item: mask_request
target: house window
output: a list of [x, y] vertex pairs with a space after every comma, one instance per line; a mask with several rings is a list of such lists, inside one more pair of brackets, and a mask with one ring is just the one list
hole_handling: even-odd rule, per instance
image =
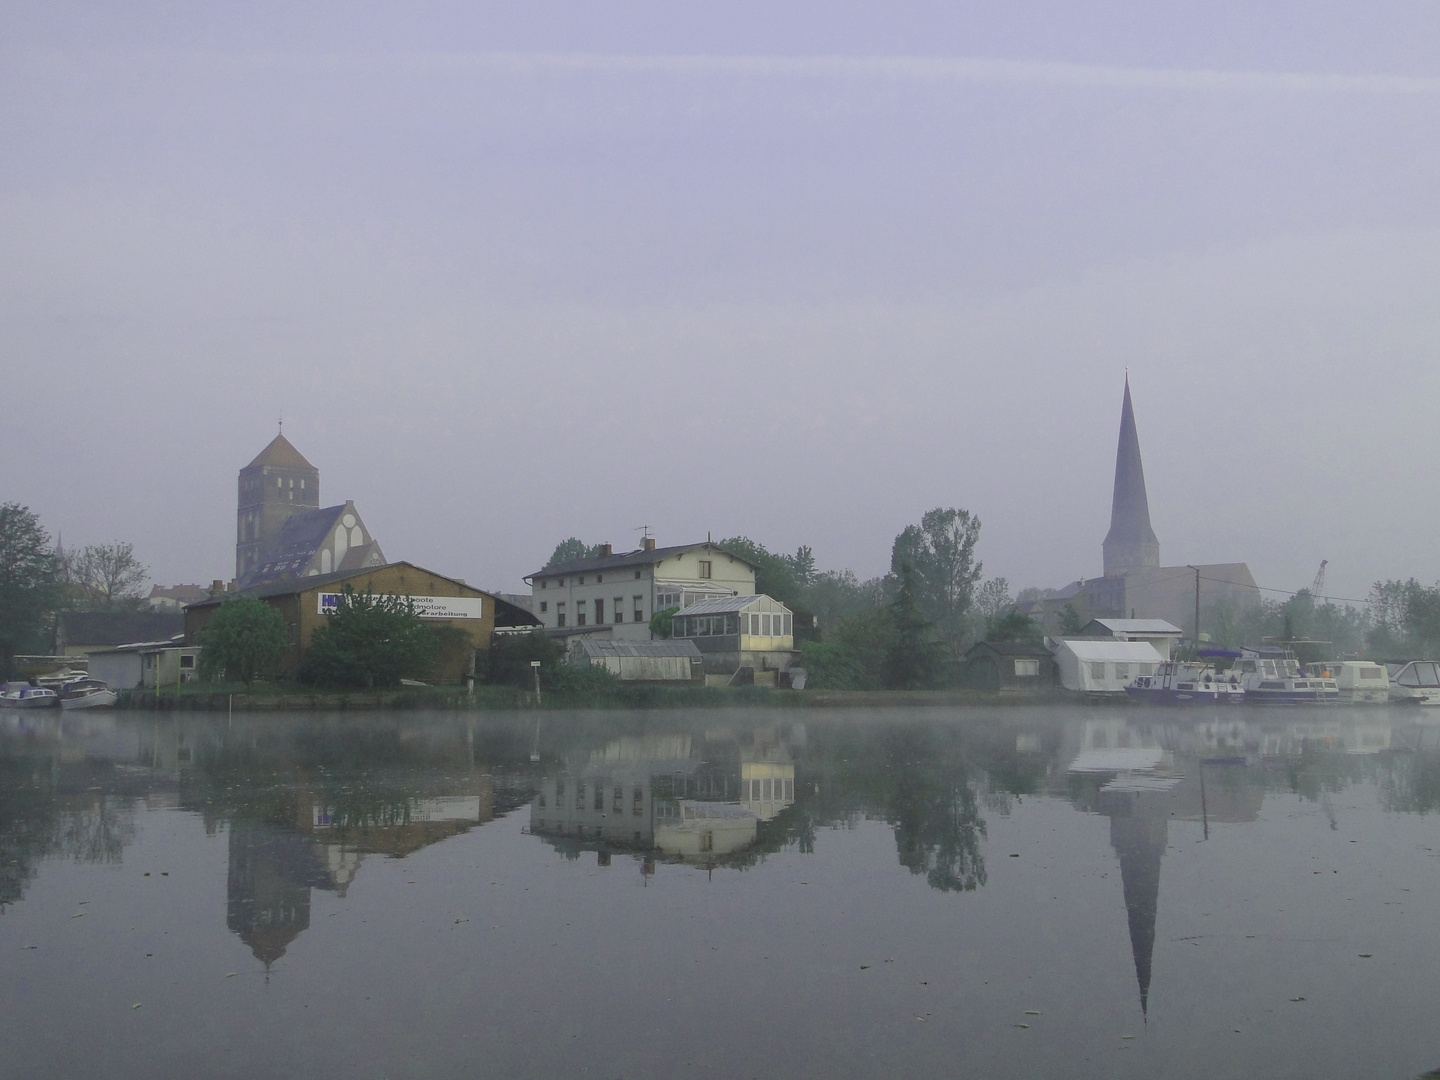
[[561, 577], [561, 578], [556, 579], [557, 588], [565, 586], [565, 578]]
[[538, 807], [542, 808], [546, 808], [546, 795], [543, 788], [539, 791], [537, 801]]
[[616, 785], [613, 790], [613, 800], [612, 809], [618, 813], [623, 811], [624, 790], [623, 785]]
[[708, 560], [700, 560], [698, 563], [698, 577], [701, 579], [710, 579], [712, 576], [712, 562]]
[[1104, 680], [1106, 677], [1106, 666], [1104, 662], [1094, 662], [1090, 664], [1090, 670], [1091, 678], [1095, 680]]
[[548, 602], [541, 601], [539, 605], [539, 609], [541, 613], [546, 613], [548, 608]]
[[643, 597], [638, 595], [633, 597], [633, 622], [644, 622], [643, 609]]
[[548, 585], [547, 579], [542, 578], [540, 581], [540, 585], [541, 589], [547, 589]]
[[1129, 680], [1129, 664], [1125, 663], [1117, 663], [1115, 666], [1115, 678], [1118, 680]]
[[638, 784], [633, 787], [632, 812], [632, 816], [641, 816], [643, 813], [643, 788]]
[[566, 603], [562, 601], [556, 604], [557, 619], [556, 623], [557, 627], [566, 627], [566, 610], [565, 612]]
[[579, 576], [577, 580], [577, 585], [585, 585], [585, 576]]
[[575, 809], [580, 810], [584, 809], [584, 784], [577, 784], [575, 796]]
[[556, 789], [555, 804], [558, 809], [562, 809], [564, 804], [565, 786], [563, 780], [556, 783]]
[[604, 621], [604, 599], [596, 598], [594, 602], [595, 625], [601, 625]]
[[619, 623], [623, 622], [623, 597], [616, 597], [613, 602], [612, 613], [614, 622]]
[[193, 668], [195, 665], [195, 659], [194, 655], [181, 655], [180, 660], [180, 668]]
[[587, 617], [585, 611], [577, 605], [576, 622], [577, 627], [582, 627], [586, 625], [586, 619]]
[[634, 579], [639, 580], [641, 577], [641, 571], [637, 569], [634, 572]]
[[1018, 677], [1035, 677], [1039, 675], [1039, 659], [1014, 659], [1014, 674]]
[[603, 786], [598, 783], [594, 786], [593, 801], [593, 809], [598, 812], [604, 810], [604, 793]]
[[603, 583], [603, 575], [597, 573], [596, 578], [596, 584]]

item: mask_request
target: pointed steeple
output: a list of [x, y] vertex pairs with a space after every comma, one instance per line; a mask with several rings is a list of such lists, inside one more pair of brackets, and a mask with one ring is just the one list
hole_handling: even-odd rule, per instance
[[1125, 386], [1113, 489], [1111, 526], [1103, 544], [1103, 563], [1105, 577], [1121, 576], [1128, 571], [1160, 566], [1158, 540], [1151, 526], [1143, 469], [1127, 374]]

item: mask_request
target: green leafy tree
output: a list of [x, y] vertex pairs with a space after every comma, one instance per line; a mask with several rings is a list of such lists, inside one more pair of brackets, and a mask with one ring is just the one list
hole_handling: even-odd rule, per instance
[[785, 560], [795, 581], [802, 587], [807, 587], [814, 583], [818, 573], [812, 549], [807, 545], [801, 545], [793, 556], [786, 557]]
[[1061, 632], [1066, 635], [1077, 635], [1081, 632], [1083, 625], [1080, 615], [1071, 602], [1067, 602], [1060, 611]]
[[888, 610], [895, 635], [882, 664], [881, 677], [884, 688], [899, 690], [932, 688], [939, 683], [943, 667], [942, 649], [933, 639], [933, 628], [922, 612], [916, 598], [915, 575], [908, 566], [901, 566], [899, 592]]
[[199, 661], [199, 676], [206, 681], [225, 679], [244, 682], [249, 689], [257, 679], [273, 672], [280, 653], [286, 645], [286, 626], [280, 613], [262, 601], [249, 596], [237, 595], [226, 599], [213, 614], [198, 638], [202, 648]]
[[587, 545], [577, 538], [572, 537], [558, 543], [544, 569], [546, 569], [572, 562], [597, 557], [600, 553], [600, 545]]
[[883, 687], [883, 666], [896, 641], [895, 628], [888, 607], [873, 607], [860, 613], [841, 617], [823, 641], [809, 641], [801, 644], [801, 664], [808, 673], [807, 686], [816, 689], [855, 690], [875, 690]]
[[417, 614], [410, 597], [357, 592], [348, 584], [338, 598], [335, 610], [327, 615], [325, 624], [312, 635], [310, 646], [297, 674], [302, 681], [313, 685], [343, 687], [394, 687], [403, 678], [421, 679], [431, 674], [441, 645], [439, 639]]
[[36, 515], [26, 507], [13, 503], [0, 504], [0, 669], [8, 679], [15, 652], [38, 644], [37, 639], [59, 599], [55, 560], [50, 539]]
[[964, 643], [967, 616], [983, 566], [974, 559], [981, 526], [980, 520], [963, 509], [935, 508], [925, 514], [920, 524], [908, 526], [896, 537], [892, 549], [891, 570], [898, 586], [902, 567], [909, 566], [915, 575], [915, 595], [920, 608], [933, 625], [941, 641], [958, 657]]
[[670, 639], [673, 632], [673, 618], [681, 609], [677, 606], [672, 606], [653, 613], [649, 625], [653, 636], [660, 639]]
[[533, 690], [534, 680], [531, 661], [540, 660], [542, 678], [551, 673], [560, 665], [564, 657], [564, 648], [559, 642], [540, 631], [530, 633], [497, 635], [490, 649], [486, 681], [491, 684], [512, 686]]
[[1039, 625], [1029, 616], [1012, 609], [996, 614], [987, 621], [984, 640], [988, 642], [1017, 642], [1039, 646], [1043, 640], [1043, 634]]
[[804, 609], [801, 599], [802, 590], [789, 557], [772, 553], [762, 545], [741, 535], [719, 542], [721, 548], [756, 565], [756, 592], [770, 596], [794, 610]]

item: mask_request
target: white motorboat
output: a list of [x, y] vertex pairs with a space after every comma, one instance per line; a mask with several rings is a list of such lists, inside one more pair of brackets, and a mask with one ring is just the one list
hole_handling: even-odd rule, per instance
[[84, 678], [67, 683], [62, 686], [59, 693], [59, 703], [62, 710], [67, 710], [114, 706], [117, 700], [117, 694], [101, 679]]
[[0, 707], [23, 709], [56, 707], [58, 696], [55, 691], [46, 687], [33, 686], [27, 683], [8, 683], [0, 692]]
[[1334, 678], [1308, 675], [1291, 651], [1282, 648], [1242, 646], [1239, 658], [1229, 671], [1237, 675], [1244, 690], [1246, 704], [1295, 704], [1338, 703], [1340, 696], [1339, 686]]
[[1440, 665], [1435, 661], [1412, 660], [1408, 661], [1387, 661], [1386, 668], [1389, 679], [1389, 701], [1399, 704], [1440, 705]]
[[1384, 704], [1390, 699], [1390, 687], [1386, 669], [1383, 665], [1366, 661], [1343, 661], [1331, 666], [1340, 692], [1342, 703], [1361, 704]]

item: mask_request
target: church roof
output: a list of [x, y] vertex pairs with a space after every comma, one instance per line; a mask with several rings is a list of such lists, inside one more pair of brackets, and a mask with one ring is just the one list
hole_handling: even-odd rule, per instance
[[316, 469], [281, 433], [274, 438], [246, 468], [255, 468], [269, 465], [290, 468]]
[[1112, 506], [1111, 527], [1104, 543], [1136, 544], [1158, 544], [1150, 519], [1143, 469], [1129, 386], [1127, 377], [1125, 385], [1120, 432], [1117, 450]]

